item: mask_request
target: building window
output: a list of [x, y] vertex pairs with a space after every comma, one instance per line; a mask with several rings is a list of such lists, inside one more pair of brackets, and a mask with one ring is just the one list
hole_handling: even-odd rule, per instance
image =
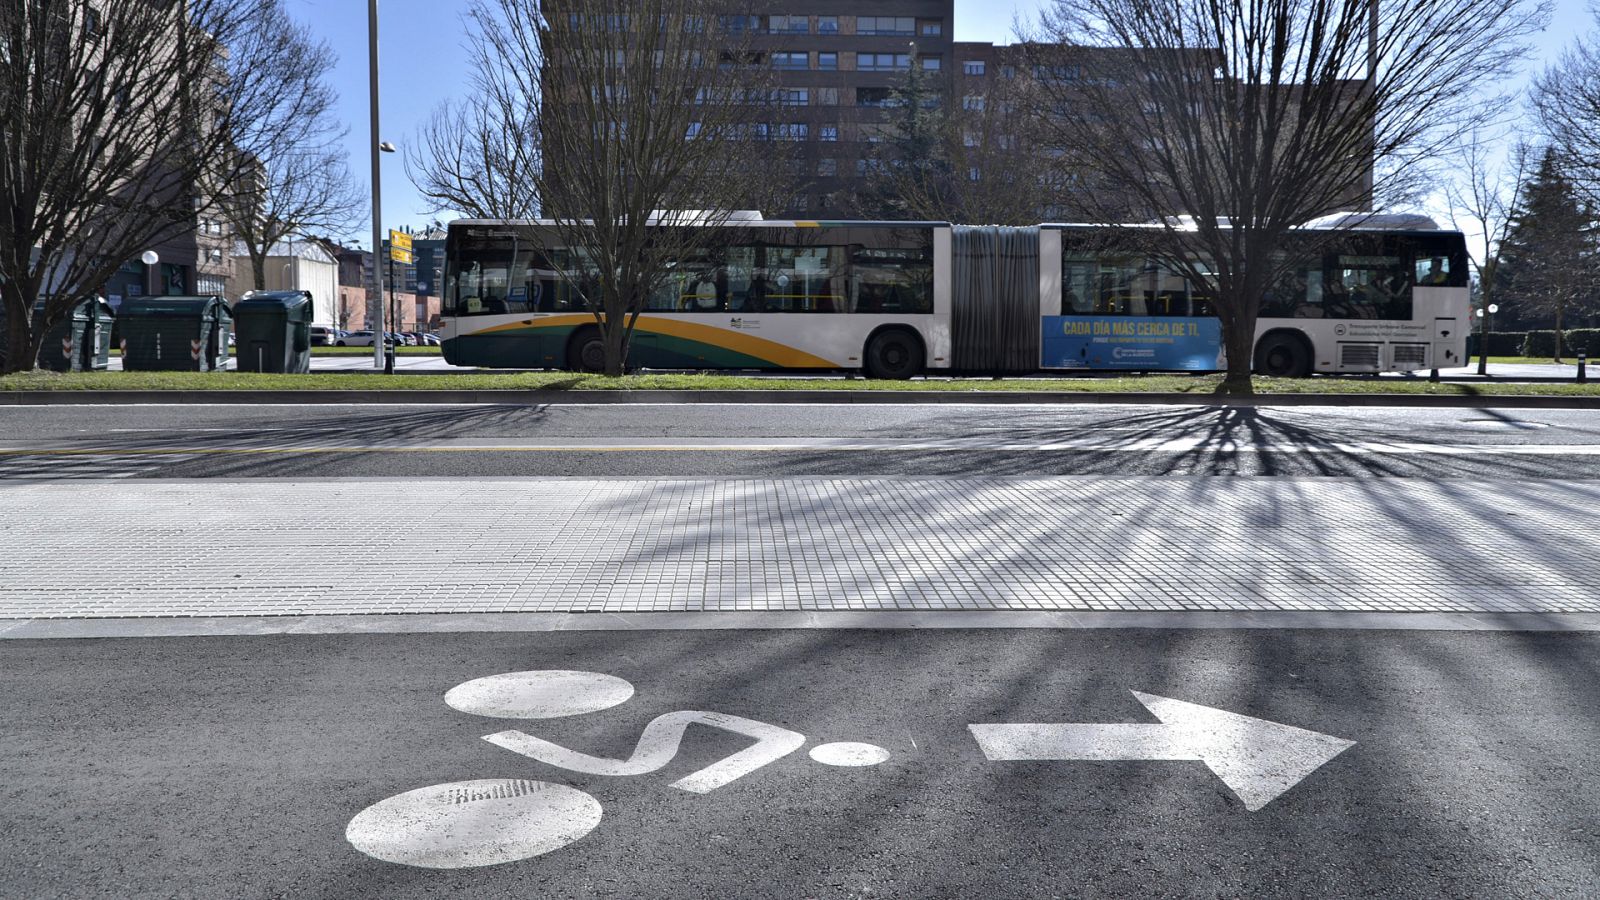
[[759, 16], [735, 15], [723, 15], [718, 17], [721, 30], [727, 33], [736, 35], [748, 33], [761, 33], [762, 29]]
[[780, 51], [772, 53], [771, 62], [773, 68], [781, 70], [804, 70], [809, 69], [809, 54], [805, 52], [786, 52]]
[[981, 170], [977, 167], [970, 167], [968, 171], [968, 181], [977, 182], [981, 180]]
[[768, 17], [768, 32], [774, 34], [809, 34], [809, 17], [802, 15], [773, 15]]
[[793, 106], [804, 106], [810, 103], [809, 88], [783, 88], [776, 91], [776, 99], [780, 105]]
[[942, 33], [942, 27], [941, 23], [937, 21], [925, 22], [921, 25], [920, 32], [921, 36], [940, 36]]
[[839, 31], [838, 16], [819, 16], [817, 30], [819, 34], [837, 34]]
[[809, 137], [808, 123], [784, 123], [776, 126], [776, 136], [778, 140], [797, 141], [806, 141]]
[[823, 71], [834, 71], [838, 69], [838, 52], [819, 52], [817, 55], [817, 69]]
[[569, 27], [575, 31], [582, 31], [607, 32], [620, 33], [629, 30], [630, 16], [620, 14], [608, 15], [583, 15], [574, 13], [569, 15]]
[[936, 71], [941, 69], [942, 58], [938, 56], [920, 56], [922, 68], [925, 70]]
[[839, 138], [839, 131], [837, 125], [828, 124], [820, 125], [819, 132], [819, 140], [826, 142], [836, 142]]
[[916, 34], [915, 20], [913, 17], [863, 16], [857, 18], [857, 34], [868, 35], [902, 35], [911, 36]]
[[1002, 77], [1009, 79], [1015, 78], [1016, 73], [1016, 68], [1012, 65], [1007, 65], [1002, 67]]
[[963, 74], [970, 76], [981, 76], [985, 75], [986, 69], [986, 63], [982, 60], [967, 60], [963, 62]]
[[837, 106], [839, 102], [839, 88], [825, 87], [823, 88], [817, 88], [815, 92], [815, 103], [818, 105], [833, 106]]
[[693, 140], [700, 136], [702, 129], [702, 123], [698, 122], [692, 122], [687, 126], [686, 135], [686, 140]]
[[903, 53], [857, 53], [857, 69], [861, 71], [892, 71], [910, 69], [910, 55]]
[[985, 97], [982, 95], [965, 95], [962, 100], [962, 107], [966, 110], [983, 110], [985, 107]]
[[979, 137], [971, 131], [963, 131], [963, 145], [966, 147], [976, 147], [980, 145]]
[[856, 106], [861, 107], [889, 108], [901, 105], [901, 101], [896, 97], [894, 89], [885, 87], [859, 87], [856, 92]]
[[833, 158], [823, 158], [818, 160], [816, 174], [821, 177], [833, 177], [837, 175], [837, 160]]
[[97, 41], [103, 32], [103, 24], [100, 12], [92, 7], [85, 10], [84, 19], [84, 29], [85, 37], [91, 41]]

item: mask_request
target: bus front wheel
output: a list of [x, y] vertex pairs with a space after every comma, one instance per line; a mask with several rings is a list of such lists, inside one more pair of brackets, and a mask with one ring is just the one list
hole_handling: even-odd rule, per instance
[[865, 349], [864, 368], [868, 377], [873, 379], [902, 380], [910, 378], [922, 372], [924, 352], [919, 339], [912, 333], [899, 329], [880, 331], [870, 339]]
[[599, 373], [605, 371], [605, 348], [598, 329], [592, 327], [579, 330], [569, 341], [567, 356], [567, 368], [573, 371], [589, 373]]
[[1308, 377], [1312, 371], [1312, 359], [1310, 350], [1305, 341], [1296, 335], [1284, 333], [1272, 333], [1264, 337], [1257, 345], [1254, 368], [1257, 374], [1273, 377], [1296, 378]]

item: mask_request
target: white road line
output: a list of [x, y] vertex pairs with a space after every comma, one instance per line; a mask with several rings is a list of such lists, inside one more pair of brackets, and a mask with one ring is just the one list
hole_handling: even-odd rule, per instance
[[995, 442], [980, 440], [919, 441], [910, 442], [813, 439], [800, 440], [635, 442], [625, 441], [588, 442], [444, 441], [426, 443], [393, 441], [248, 442], [215, 447], [158, 444], [0, 445], [0, 465], [6, 456], [32, 455], [67, 456], [263, 453], [434, 452], [606, 452], [788, 452], [811, 451], [846, 452], [1029, 452], [1246, 453], [1363, 455], [1382, 454], [1468, 456], [1600, 456], [1600, 444], [1455, 444], [1408, 442], [1360, 442], [1244, 444], [1205, 437], [1196, 438], [1117, 440], [1090, 439], [1034, 442]]

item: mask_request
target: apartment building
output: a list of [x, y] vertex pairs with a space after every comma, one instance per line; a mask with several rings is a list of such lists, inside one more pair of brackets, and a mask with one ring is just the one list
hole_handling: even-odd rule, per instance
[[875, 145], [891, 134], [892, 94], [914, 64], [922, 68], [930, 89], [948, 98], [952, 60], [954, 13], [952, 0], [886, 0], [870, 4], [873, 15], [863, 15], [863, 4], [841, 0], [811, 0], [801, 5], [790, 1], [759, 5], [760, 13], [743, 17], [755, 49], [763, 51], [779, 86], [780, 120], [772, 138], [804, 142], [792, 173], [799, 188], [788, 207], [771, 213], [798, 218], [840, 218], [850, 215], [850, 197], [874, 155]]
[[[1037, 220], [1076, 218], [1082, 206], [1073, 195], [1093, 188], [1066, 171], [1037, 146], [1026, 152], [1040, 130], [1024, 121], [1022, 93], [1043, 80], [1068, 85], [1099, 64], [1126, 69], [1128, 56], [1118, 51], [1025, 44], [1004, 45], [955, 41], [953, 0], [883, 0], [869, 4], [873, 15], [864, 15], [861, 3], [837, 0], [755, 0], [752, 13], [719, 16], [720, 28], [748, 39], [753, 63], [771, 70], [778, 105], [762, 110], [767, 122], [757, 124], [766, 140], [799, 143], [796, 154], [773, 154], [796, 190], [787, 203], [763, 212], [776, 217], [808, 219], [858, 218], [855, 197], [883, 142], [892, 139], [900, 113], [895, 95], [914, 65], [922, 71], [924, 89], [947, 115], [968, 129], [961, 137], [969, 152], [959, 153], [960, 176], [975, 181], [1003, 175], [1014, 182], [1036, 177]], [[1369, 192], [1359, 192], [1344, 205], [1355, 210], [1370, 205]], [[1210, 51], [1194, 50], [1197, 65], [1208, 65]]]

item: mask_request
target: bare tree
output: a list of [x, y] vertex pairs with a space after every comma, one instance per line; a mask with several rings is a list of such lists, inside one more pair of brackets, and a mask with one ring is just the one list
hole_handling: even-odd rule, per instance
[[[1491, 135], [1477, 131], [1462, 145], [1457, 159], [1459, 175], [1446, 183], [1446, 195], [1452, 227], [1477, 238], [1470, 257], [1478, 280], [1480, 304], [1485, 309], [1494, 302], [1497, 274], [1507, 237], [1529, 176], [1530, 145], [1519, 140], [1508, 151]], [[1488, 318], [1482, 320], [1485, 341]]]
[[1548, 146], [1557, 156], [1562, 170], [1591, 205], [1600, 203], [1600, 48], [1595, 35], [1579, 39], [1536, 79], [1531, 95], [1532, 106], [1537, 124]]
[[195, 229], [197, 212], [214, 204], [198, 186], [218, 181], [218, 167], [231, 164], [230, 138], [241, 99], [263, 89], [261, 71], [230, 61], [226, 51], [261, 13], [260, 0], [188, 0], [182, 4], [125, 0], [14, 0], [0, 5], [0, 291], [6, 323], [0, 372], [31, 369], [46, 330], [79, 303], [94, 296], [120, 266], [152, 246]]
[[538, 199], [532, 183], [539, 164], [536, 108], [526, 107], [521, 100], [497, 97], [492, 89], [479, 84], [467, 97], [443, 102], [406, 145], [404, 158], [407, 174], [428, 202], [428, 213], [453, 212], [480, 219], [526, 219], [538, 215]]
[[508, 9], [481, 3], [470, 7], [465, 17], [472, 75], [465, 96], [441, 103], [406, 146], [404, 158], [407, 174], [430, 205], [429, 212], [457, 212], [476, 219], [523, 219], [537, 216], [539, 205], [534, 180], [540, 166], [538, 83], [512, 66], [519, 61], [502, 55], [503, 44], [486, 38], [483, 29], [497, 29], [512, 15]]
[[1048, 108], [1040, 117], [1083, 187], [1074, 197], [1101, 222], [1150, 221], [1162, 227], [1129, 231], [1130, 240], [1148, 234], [1147, 251], [1211, 296], [1221, 322], [1229, 364], [1222, 392], [1251, 393], [1255, 325], [1264, 292], [1314, 248], [1291, 237], [1296, 226], [1335, 212], [1387, 209], [1431, 192], [1435, 181], [1428, 167], [1499, 110], [1488, 94], [1514, 69], [1530, 36], [1548, 16], [1543, 0], [1104, 0], [1057, 0], [1041, 24], [1042, 42], [1029, 47]]
[[349, 227], [364, 209], [365, 200], [352, 180], [341, 141], [346, 132], [333, 117], [336, 96], [325, 80], [336, 62], [331, 48], [288, 15], [280, 0], [263, 0], [260, 11], [228, 49], [228, 70], [252, 69], [250, 81], [262, 89], [236, 97], [231, 136], [234, 165], [218, 173], [224, 177], [211, 189], [235, 235], [250, 257], [253, 288], [265, 289], [266, 258], [272, 247], [284, 238], [313, 231], [340, 232]]
[[634, 326], [649, 294], [667, 280], [674, 268], [710, 248], [735, 211], [792, 194], [786, 162], [801, 135], [769, 119], [776, 89], [763, 53], [745, 38], [747, 17], [721, 15], [726, 8], [712, 0], [639, 0], [625, 5], [606, 0], [476, 0], [469, 12], [478, 56], [520, 111], [536, 103], [541, 156], [530, 181], [568, 261], [559, 268], [593, 314], [597, 339], [579, 350], [586, 365], [615, 376], [623, 371]]

